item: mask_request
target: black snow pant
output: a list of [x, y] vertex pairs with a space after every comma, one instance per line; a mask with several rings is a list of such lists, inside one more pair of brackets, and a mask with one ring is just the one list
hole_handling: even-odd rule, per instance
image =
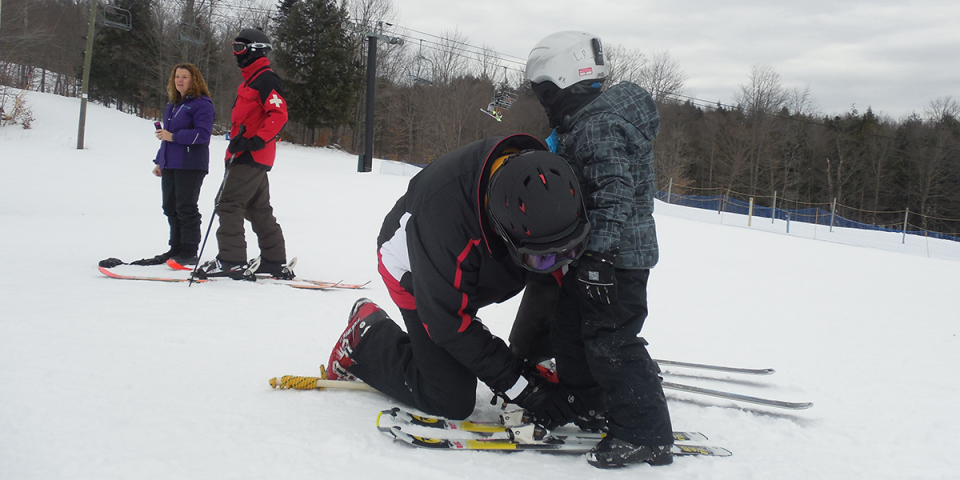
[[453, 419], [465, 419], [472, 413], [476, 405], [477, 377], [443, 348], [432, 341], [424, 328], [417, 311], [400, 309], [408, 334], [389, 318], [372, 326], [350, 356], [356, 362], [348, 371], [386, 395], [426, 413]]
[[528, 283], [518, 315], [510, 336], [512, 350], [527, 359], [538, 360], [545, 357], [545, 349], [550, 348], [556, 358], [559, 378], [567, 386], [586, 395], [583, 399], [585, 404], [605, 411], [609, 430], [614, 436], [638, 445], [665, 445], [673, 443], [672, 426], [664, 394], [660, 383], [658, 367], [647, 352], [644, 339], [638, 337], [647, 315], [646, 288], [649, 270], [616, 270], [617, 296], [613, 305], [602, 305], [586, 298], [576, 290], [576, 270], [573, 266], [564, 279], [563, 286], [558, 287], [554, 278], [533, 278]]
[[216, 210], [219, 220], [219, 226], [216, 233], [219, 247], [218, 259], [224, 261], [242, 264], [247, 262], [247, 253], [244, 232], [244, 220], [249, 220], [257, 237], [262, 260], [282, 264], [286, 263], [285, 243], [282, 230], [275, 217], [270, 202], [269, 183], [266, 170], [247, 164], [232, 164], [229, 169], [219, 204]]
[[200, 170], [162, 169], [161, 174], [162, 206], [163, 212], [169, 222], [169, 244], [172, 250], [178, 252], [190, 249], [194, 255], [201, 240], [201, 215], [198, 208], [198, 202], [204, 177], [207, 172]]
[[553, 275], [528, 275], [523, 293], [522, 300], [509, 336], [509, 340], [511, 351], [521, 357], [535, 363], [554, 358], [554, 354], [549, 335], [557, 304], [560, 286], [556, 279]]

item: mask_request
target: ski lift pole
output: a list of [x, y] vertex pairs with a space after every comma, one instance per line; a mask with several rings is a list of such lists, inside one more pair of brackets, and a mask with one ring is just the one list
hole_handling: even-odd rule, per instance
[[96, 20], [97, 0], [92, 0], [88, 24], [88, 29], [84, 59], [84, 66], [82, 84], [80, 113], [78, 130], [77, 149], [83, 150], [84, 146], [85, 126], [89, 87], [89, 79], [92, 60]]
[[375, 101], [376, 64], [377, 40], [376, 36], [371, 35], [367, 37], [368, 45], [367, 80], [365, 126], [364, 151], [360, 164], [358, 167], [358, 172], [368, 172], [372, 171], [372, 159], [373, 145]]
[[370, 31], [365, 34], [368, 41], [367, 86], [367, 92], [365, 122], [364, 154], [358, 159], [358, 172], [372, 172], [373, 141], [374, 127], [376, 72], [376, 63], [377, 41], [381, 40], [391, 44], [402, 45], [403, 41], [400, 37], [389, 37], [382, 34], [383, 22], [378, 22], [377, 31]]

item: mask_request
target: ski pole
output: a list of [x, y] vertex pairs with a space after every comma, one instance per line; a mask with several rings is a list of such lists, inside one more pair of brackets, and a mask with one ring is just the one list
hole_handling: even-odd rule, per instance
[[[201, 263], [200, 261], [212, 226], [213, 220], [216, 214], [226, 182], [229, 176], [230, 168], [237, 153], [233, 153], [225, 165], [225, 172], [215, 200], [214, 210], [210, 217], [200, 250], [197, 257], [197, 262], [188, 283], [188, 287], [192, 285], [193, 281]], [[246, 129], [244, 125], [241, 124], [238, 129], [237, 136], [242, 136]]]

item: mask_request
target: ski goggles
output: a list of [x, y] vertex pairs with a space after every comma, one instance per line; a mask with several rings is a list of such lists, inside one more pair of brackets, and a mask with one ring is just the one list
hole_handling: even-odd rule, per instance
[[255, 50], [263, 49], [271, 46], [265, 43], [248, 43], [236, 41], [231, 43], [234, 55], [242, 55], [246, 53], [248, 49]]
[[590, 229], [590, 225], [584, 214], [585, 209], [581, 208], [581, 219], [571, 232], [563, 232], [559, 238], [542, 239], [541, 243], [529, 243], [518, 246], [513, 243], [503, 226], [494, 218], [490, 217], [491, 224], [496, 232], [504, 241], [513, 259], [522, 267], [530, 271], [538, 273], [549, 273], [576, 261], [585, 250], [586, 239]]

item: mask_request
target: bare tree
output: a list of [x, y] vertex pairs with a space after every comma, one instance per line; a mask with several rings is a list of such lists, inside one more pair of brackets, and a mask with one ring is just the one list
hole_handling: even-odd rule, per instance
[[479, 66], [478, 77], [482, 79], [486, 79], [493, 84], [497, 84], [497, 77], [502, 75], [504, 84], [508, 81], [505, 71], [501, 72], [503, 69], [502, 60], [500, 54], [489, 45], [485, 44], [476, 54], [477, 60]]
[[608, 46], [604, 46], [604, 56], [609, 65], [610, 72], [605, 86], [608, 87], [624, 81], [635, 83], [642, 84], [643, 70], [647, 62], [645, 55], [639, 49], [633, 48], [627, 48], [619, 44], [616, 44]]
[[785, 100], [783, 104], [790, 114], [803, 116], [815, 115], [819, 108], [816, 101], [812, 97], [810, 86], [808, 85], [802, 89], [795, 87], [785, 91]]
[[677, 62], [673, 60], [668, 51], [654, 51], [650, 61], [645, 63], [640, 70], [640, 85], [649, 91], [656, 101], [661, 102], [673, 95], [683, 93], [687, 77]]
[[788, 94], [782, 85], [779, 74], [770, 65], [756, 65], [752, 68], [749, 78], [749, 83], [740, 85], [740, 90], [735, 96], [735, 100], [748, 116], [759, 114], [774, 114], [781, 110], [788, 99]]
[[960, 120], [960, 104], [950, 96], [940, 97], [931, 101], [925, 111], [925, 120], [933, 122], [939, 122], [946, 119], [952, 118], [956, 120]]
[[434, 69], [433, 76], [435, 83], [442, 84], [448, 84], [454, 79], [468, 73], [469, 58], [466, 49], [467, 38], [457, 30], [443, 32], [440, 40], [425, 55], [432, 63]]
[[671, 180], [676, 185], [688, 185], [687, 171], [694, 161], [692, 145], [690, 136], [684, 123], [677, 121], [670, 121], [668, 125], [664, 125], [654, 144], [654, 164], [656, 173], [662, 184]]

